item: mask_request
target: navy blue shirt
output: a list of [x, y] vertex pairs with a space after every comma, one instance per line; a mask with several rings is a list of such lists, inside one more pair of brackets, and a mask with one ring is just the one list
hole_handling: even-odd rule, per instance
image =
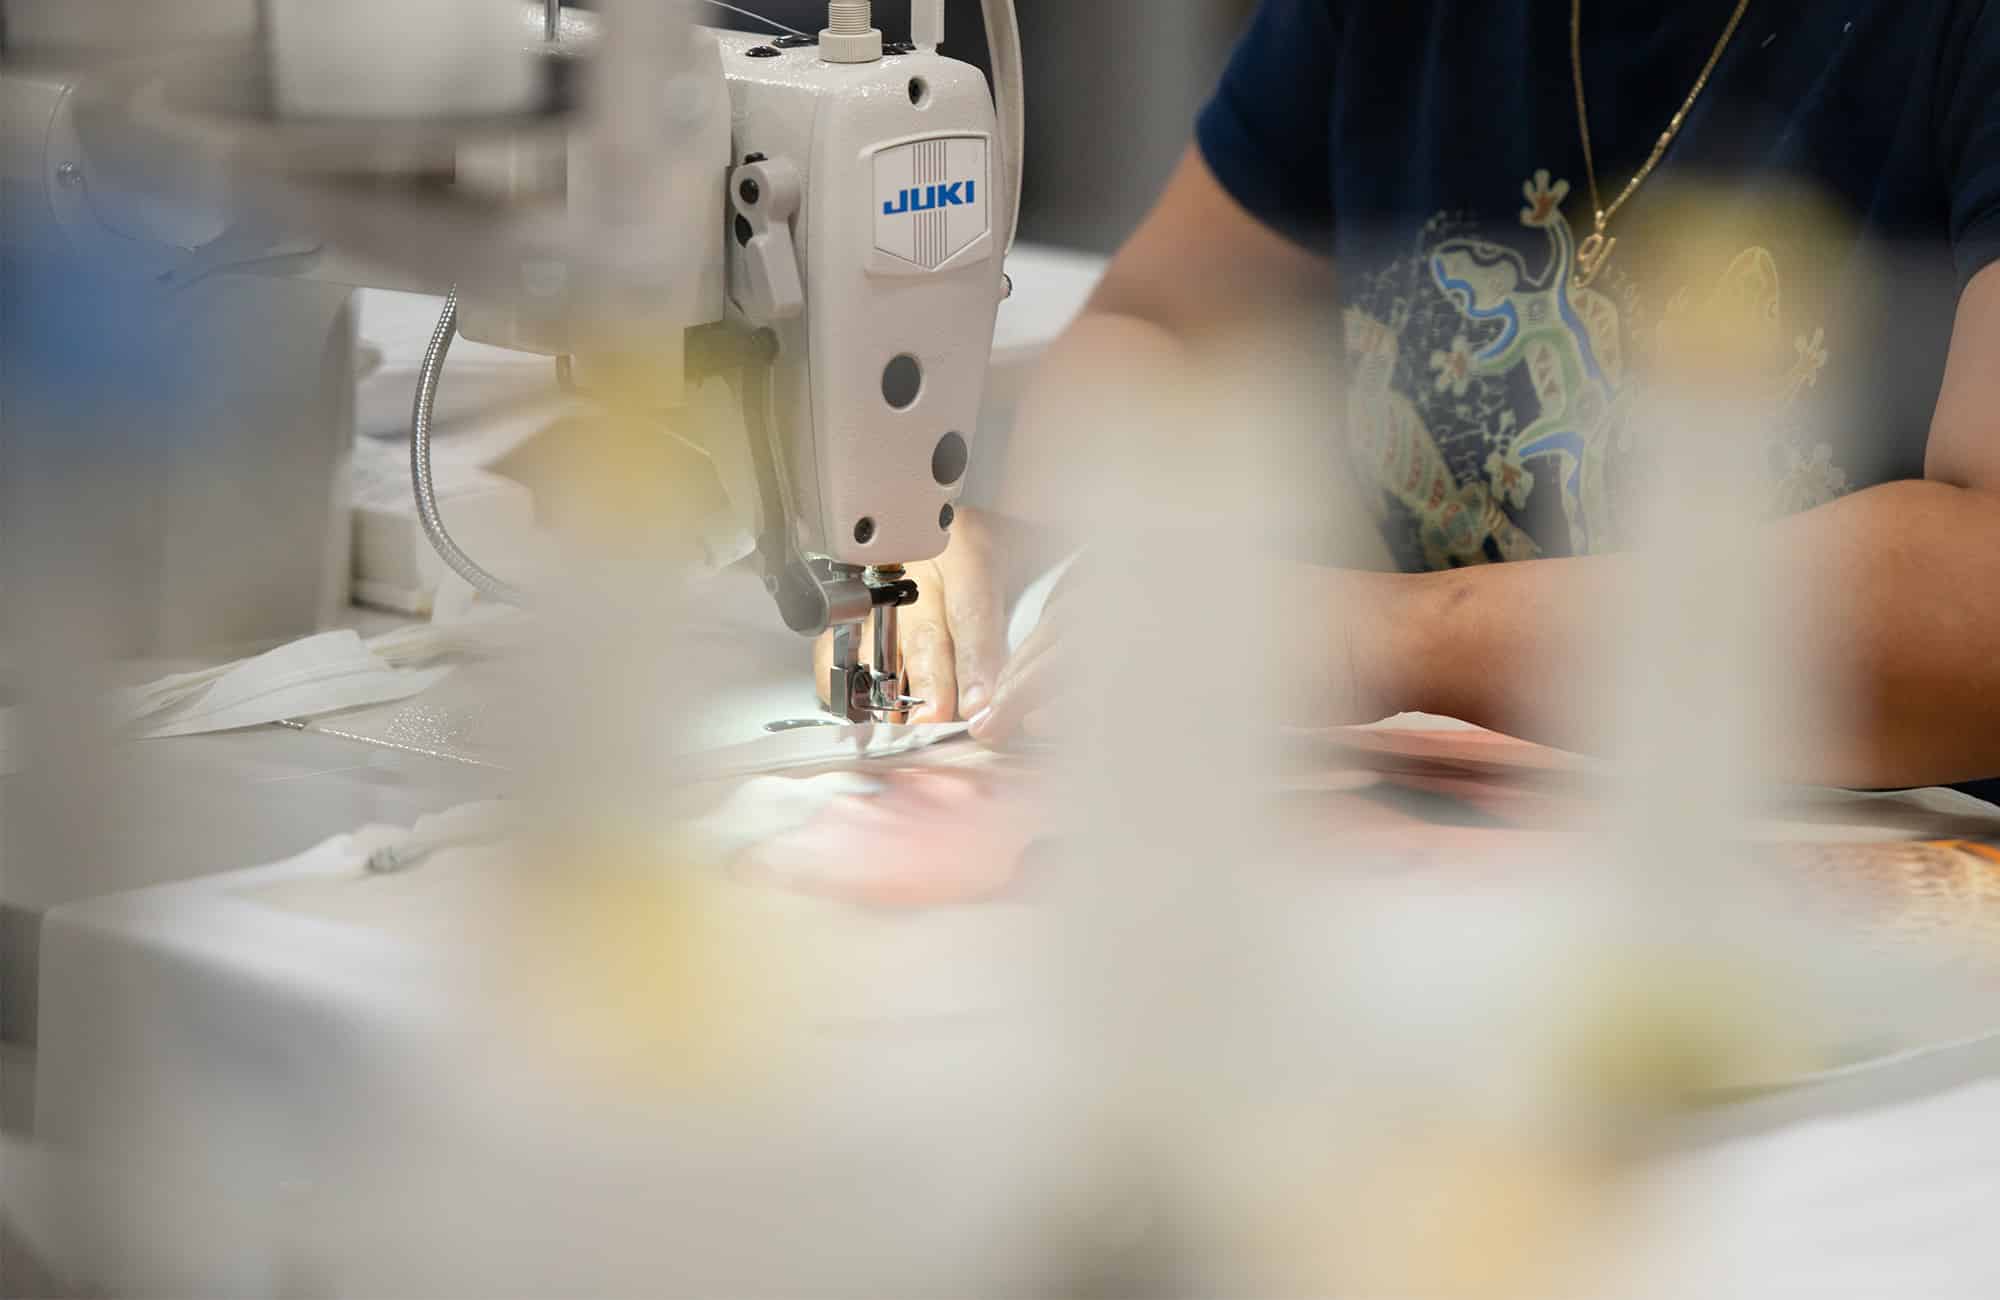
[[[1721, 299], [1749, 303], [1768, 324], [1755, 343], [1770, 412], [1764, 493], [1774, 512], [1807, 508], [1864, 485], [1920, 475], [1959, 288], [2000, 252], [2000, 8], [1969, 0], [1859, 0], [1844, 4], [1756, 0], [1660, 169], [1612, 223], [1618, 249], [1588, 290], [1566, 274], [1592, 225], [1573, 84], [1567, 0], [1432, 0], [1428, 3], [1264, 0], [1197, 129], [1203, 157], [1224, 188], [1265, 224], [1334, 259], [1346, 329], [1349, 451], [1393, 549], [1407, 569], [1616, 550], [1623, 536], [1619, 466], [1635, 395], [1631, 378], [1675, 321]], [[1586, 0], [1582, 60], [1604, 201], [1634, 173], [1690, 90], [1735, 7], [1732, 0], [1643, 5]]]
[[[1334, 261], [1344, 329], [1347, 457], [1397, 559], [1409, 570], [1614, 550], [1625, 540], [1638, 375], [1683, 325], [1721, 303], [1759, 326], [1739, 339], [1761, 417], [1758, 495], [1774, 514], [1805, 509], [1876, 482], [1920, 476], [1959, 293], [1968, 279], [2000, 255], [2000, 5], [1978, 0], [1756, 0], [1660, 167], [1610, 226], [1619, 243], [1599, 277], [1580, 288], [1569, 273], [1592, 224], [1572, 70], [1568, 0], [1263, 0], [1198, 128], [1199, 149], [1223, 188], [1267, 226]], [[1735, 0], [1648, 4], [1585, 0], [1581, 56], [1599, 179], [1608, 203], [1644, 161], [1717, 45]]]

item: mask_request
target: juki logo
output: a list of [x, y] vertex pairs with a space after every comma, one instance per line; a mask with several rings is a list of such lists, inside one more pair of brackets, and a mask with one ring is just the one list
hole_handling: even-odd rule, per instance
[[[868, 202], [875, 250], [899, 264], [930, 272], [953, 264], [991, 234], [992, 206], [981, 192], [989, 186], [991, 174], [988, 141], [978, 136], [945, 136], [888, 145], [874, 152]], [[991, 255], [990, 249], [973, 257], [978, 260]]]
[[976, 203], [976, 181], [967, 180], [943, 185], [929, 185], [918, 188], [903, 188], [895, 201], [883, 203], [883, 215], [890, 216], [931, 211], [941, 208], [972, 205]]

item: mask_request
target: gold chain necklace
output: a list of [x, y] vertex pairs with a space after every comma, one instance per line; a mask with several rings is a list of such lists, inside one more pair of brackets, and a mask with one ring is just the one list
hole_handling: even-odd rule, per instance
[[1573, 0], [1570, 29], [1572, 65], [1580, 132], [1596, 229], [1577, 249], [1573, 282], [1578, 288], [1587, 287], [1598, 275], [1618, 243], [1606, 233], [1611, 220], [1651, 175], [1674, 141], [1732, 41], [1749, 6], [1749, 0], [1739, 0], [1734, 13], [1686, 99], [1656, 143], [1647, 160], [1608, 208], [1601, 199], [1594, 163], [1583, 75], [1581, 47], [1581, 24], [1583, 0]]

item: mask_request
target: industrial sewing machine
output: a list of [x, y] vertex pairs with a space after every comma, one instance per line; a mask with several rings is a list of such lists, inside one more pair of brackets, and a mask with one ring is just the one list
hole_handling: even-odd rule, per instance
[[[741, 400], [750, 472], [725, 486], [753, 520], [763, 578], [787, 627], [806, 635], [835, 632], [830, 711], [844, 721], [905, 720], [911, 707], [897, 652], [897, 611], [918, 596], [905, 567], [944, 550], [968, 467], [1018, 206], [1021, 129], [1018, 41], [1010, 2], [985, 0], [1000, 105], [976, 69], [940, 55], [942, 0], [916, 5], [910, 43], [885, 43], [865, 0], [835, 0], [822, 33], [758, 37], [698, 27], [686, 2], [613, 0], [591, 15], [509, 0], [324, 5], [211, 0], [190, 6], [53, 5], [16, 0], [6, 36], [66, 57], [0, 72], [9, 112], [9, 195], [53, 247], [170, 290], [242, 275], [451, 292], [414, 402], [412, 472], [424, 529], [450, 566], [493, 597], [530, 601], [454, 544], [430, 487], [430, 408], [454, 336], [555, 356], [566, 379], [602, 368], [644, 374], [650, 397], [670, 410], [704, 377], [726, 377]], [[166, 52], [134, 53], [151, 36]]]

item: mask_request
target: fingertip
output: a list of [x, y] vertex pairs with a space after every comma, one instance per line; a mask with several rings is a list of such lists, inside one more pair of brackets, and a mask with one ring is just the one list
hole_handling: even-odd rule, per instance
[[939, 723], [952, 721], [958, 716], [959, 696], [954, 678], [949, 671], [941, 671], [936, 663], [927, 659], [906, 660], [906, 693], [924, 702], [912, 710], [909, 716], [914, 723]]
[[939, 724], [951, 722], [956, 719], [956, 708], [941, 699], [934, 699], [911, 716], [914, 722], [926, 724]]
[[983, 684], [975, 683], [961, 688], [959, 695], [959, 712], [969, 720], [975, 715], [982, 715], [988, 711], [987, 707], [990, 699], [990, 692]]
[[976, 739], [983, 741], [987, 739], [991, 727], [992, 709], [988, 707], [979, 710], [968, 719], [969, 733]]

